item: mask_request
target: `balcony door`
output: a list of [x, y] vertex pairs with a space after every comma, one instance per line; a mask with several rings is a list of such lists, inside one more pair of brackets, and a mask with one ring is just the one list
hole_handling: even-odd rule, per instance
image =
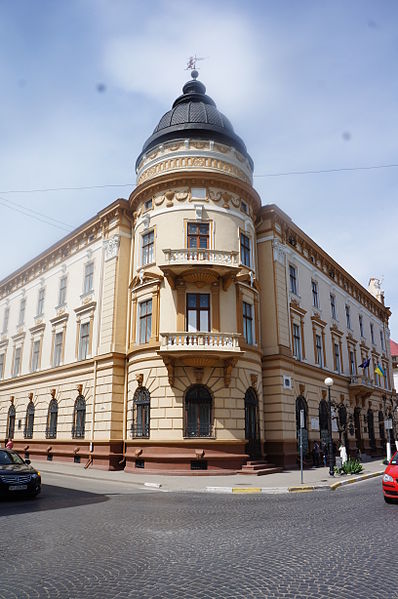
[[210, 332], [210, 294], [194, 293], [187, 293], [187, 332]]

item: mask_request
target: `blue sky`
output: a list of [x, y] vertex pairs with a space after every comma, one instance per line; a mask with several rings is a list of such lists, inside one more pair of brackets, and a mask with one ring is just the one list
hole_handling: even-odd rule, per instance
[[[198, 1], [56, 0], [0, 0], [0, 74], [2, 85], [0, 97], [0, 216], [2, 221], [0, 279], [12, 272], [118, 197], [128, 197], [134, 180], [134, 162], [144, 142], [190, 75], [184, 70], [187, 57], [195, 53], [206, 58], [200, 65], [200, 76], [221, 111], [229, 117], [237, 133], [243, 138], [255, 164], [255, 185], [265, 203], [275, 203], [366, 287], [370, 276], [382, 277], [387, 303], [392, 309], [391, 329], [393, 338], [398, 339], [398, 281], [395, 264], [398, 215], [398, 167], [301, 175], [268, 176], [280, 173], [397, 164], [398, 96], [398, 4], [394, 0], [296, 1]], [[6, 191], [104, 185], [112, 184], [127, 186], [52, 192], [10, 193]], [[58, 227], [30, 218], [16, 209], [32, 210], [58, 221]]]

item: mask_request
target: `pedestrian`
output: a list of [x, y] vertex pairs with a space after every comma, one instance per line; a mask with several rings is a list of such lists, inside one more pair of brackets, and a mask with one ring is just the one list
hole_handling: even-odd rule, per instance
[[6, 448], [9, 449], [13, 449], [13, 442], [11, 438], [9, 438], [6, 444]]
[[314, 467], [319, 467], [320, 463], [320, 447], [318, 442], [316, 440], [313, 445], [313, 449], [312, 453], [313, 459], [313, 463]]
[[347, 461], [347, 454], [346, 447], [341, 442], [339, 449], [340, 456], [342, 465]]

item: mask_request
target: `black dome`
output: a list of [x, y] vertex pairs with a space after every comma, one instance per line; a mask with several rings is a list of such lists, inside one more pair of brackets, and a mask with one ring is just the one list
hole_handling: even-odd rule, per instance
[[245, 144], [239, 136], [235, 134], [231, 123], [217, 108], [215, 102], [206, 93], [206, 87], [199, 81], [192, 79], [183, 86], [183, 94], [175, 100], [171, 109], [163, 115], [153, 133], [146, 141], [136, 163], [137, 167], [143, 154], [147, 152], [156, 145], [173, 140], [191, 138], [213, 140], [233, 147], [246, 157], [253, 169], [253, 162], [247, 151]]

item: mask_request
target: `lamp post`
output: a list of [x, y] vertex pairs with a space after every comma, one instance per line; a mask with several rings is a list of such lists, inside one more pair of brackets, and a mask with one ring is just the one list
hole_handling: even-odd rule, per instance
[[328, 405], [329, 427], [329, 475], [334, 477], [334, 460], [333, 449], [332, 428], [332, 416], [331, 393], [331, 386], [335, 383], [331, 377], [327, 377], [324, 382], [328, 389]]

